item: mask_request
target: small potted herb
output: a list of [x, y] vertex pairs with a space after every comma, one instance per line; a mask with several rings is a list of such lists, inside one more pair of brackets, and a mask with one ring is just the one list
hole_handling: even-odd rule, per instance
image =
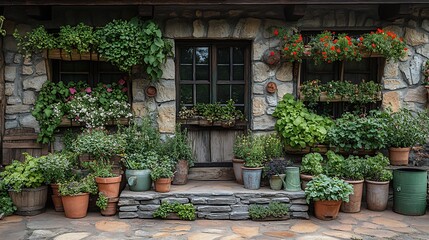
[[155, 191], [160, 192], [169, 192], [171, 187], [172, 177], [174, 176], [174, 172], [173, 170], [175, 166], [173, 162], [169, 157], [164, 155], [159, 157], [158, 161], [153, 167], [150, 174], [152, 179], [155, 183]]
[[119, 198], [110, 198], [106, 196], [103, 192], [99, 192], [99, 194], [96, 203], [97, 207], [99, 207], [102, 215], [105, 216], [112, 216], [116, 214], [117, 208], [117, 204], [119, 200]]
[[307, 185], [305, 189], [306, 199], [309, 204], [311, 200], [315, 202], [314, 203], [315, 216], [319, 219], [324, 220], [332, 220], [337, 218], [340, 208], [342, 201], [349, 202], [349, 195], [353, 193], [353, 187], [349, 184], [335, 177], [331, 178], [323, 174], [320, 174], [312, 179]]
[[308, 182], [316, 176], [323, 173], [324, 171], [323, 167], [322, 166], [322, 162], [324, 161], [322, 155], [319, 153], [307, 153], [302, 159], [300, 171], [300, 177], [302, 182], [301, 187], [302, 185], [302, 189], [305, 189]]
[[260, 188], [260, 184], [262, 175], [262, 171], [264, 163], [266, 160], [265, 150], [263, 145], [262, 138], [255, 138], [252, 143], [249, 153], [244, 157], [244, 166], [242, 167], [243, 171], [243, 180], [244, 188], [251, 189], [255, 190]]
[[244, 165], [244, 158], [250, 153], [252, 146], [253, 136], [249, 133], [245, 135], [238, 135], [235, 139], [233, 146], [233, 152], [234, 156], [232, 160], [234, 173], [235, 177], [237, 183], [242, 184], [243, 184], [242, 166]]
[[344, 162], [342, 170], [341, 178], [346, 182], [350, 184], [353, 188], [353, 192], [350, 196], [350, 202], [343, 202], [341, 206], [341, 211], [349, 213], [353, 213], [360, 212], [361, 208], [361, 204], [363, 191], [364, 179], [364, 167], [365, 161], [359, 157], [350, 155]]

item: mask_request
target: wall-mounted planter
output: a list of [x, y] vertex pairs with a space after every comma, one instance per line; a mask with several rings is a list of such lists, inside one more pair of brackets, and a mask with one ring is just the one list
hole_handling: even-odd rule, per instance
[[146, 95], [149, 97], [155, 97], [157, 95], [157, 91], [156, 87], [152, 86], [148, 86], [145, 91]]

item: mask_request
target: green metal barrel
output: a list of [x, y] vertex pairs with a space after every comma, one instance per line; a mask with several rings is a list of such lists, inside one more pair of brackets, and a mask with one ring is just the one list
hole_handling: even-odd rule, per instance
[[393, 179], [394, 201], [393, 210], [397, 213], [407, 215], [424, 215], [426, 212], [427, 181], [427, 171], [418, 169], [398, 169], [393, 171]]

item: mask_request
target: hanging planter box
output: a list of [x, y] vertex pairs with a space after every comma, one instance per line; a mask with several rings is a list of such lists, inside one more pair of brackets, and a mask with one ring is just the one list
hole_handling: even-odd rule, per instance
[[[339, 95], [335, 95], [334, 98], [329, 98], [327, 92], [321, 92], [319, 96], [319, 102], [348, 102], [351, 100], [347, 97], [342, 97]], [[376, 97], [375, 100], [377, 101], [381, 101], [382, 97], [382, 93], [380, 92], [378, 92]], [[305, 101], [305, 95], [300, 92], [299, 95], [299, 99], [303, 101]]]
[[47, 50], [47, 57], [50, 59], [55, 59], [69, 61], [75, 61], [79, 60], [86, 61], [108, 61], [102, 57], [100, 57], [98, 53], [94, 52], [83, 53], [79, 53], [77, 50], [73, 49], [71, 53], [67, 53], [67, 52], [61, 49], [54, 49], [50, 50]]
[[[68, 116], [63, 116], [60, 123], [59, 127], [81, 127], [85, 126], [85, 124], [78, 122], [75, 121], [67, 117]], [[129, 120], [126, 118], [118, 118], [120, 119], [108, 121], [106, 124], [108, 126], [123, 125], [127, 125], [129, 124]]]

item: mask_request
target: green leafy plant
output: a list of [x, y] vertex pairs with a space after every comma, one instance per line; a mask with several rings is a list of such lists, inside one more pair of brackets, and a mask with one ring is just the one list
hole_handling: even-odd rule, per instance
[[233, 146], [233, 153], [235, 157], [236, 158], [240, 159], [244, 159], [248, 154], [249, 156], [252, 146], [253, 138], [251, 134], [250, 133], [248, 134], [238, 135], [235, 139]]
[[125, 147], [124, 152], [128, 155], [137, 153], [142, 154], [149, 151], [155, 151], [156, 153], [160, 153], [162, 144], [160, 134], [153, 122], [150, 118], [146, 117], [141, 119], [136, 119], [127, 127], [121, 127], [118, 132], [125, 140]]
[[343, 149], [347, 151], [360, 149], [375, 150], [384, 148], [388, 140], [388, 135], [386, 128], [388, 123], [387, 118], [388, 117], [385, 113], [378, 111], [372, 111], [368, 116], [358, 116], [351, 113], [344, 113], [341, 118], [336, 119], [333, 126], [329, 130], [327, 134], [327, 138], [330, 145]]
[[84, 167], [89, 169], [93, 174], [96, 177], [107, 178], [111, 177], [115, 177], [117, 175], [112, 173], [113, 169], [113, 166], [110, 162], [106, 161], [93, 161], [89, 162], [84, 162], [83, 165]]
[[310, 200], [318, 201], [323, 200], [340, 200], [345, 202], [349, 202], [349, 195], [353, 193], [353, 188], [350, 184], [345, 182], [341, 180], [336, 177], [331, 178], [323, 174], [320, 174], [307, 183], [307, 187], [305, 189], [307, 203], [310, 203]]
[[13, 203], [10, 197], [7, 192], [7, 189], [5, 185], [1, 180], [0, 182], [0, 215], [3, 214], [6, 216], [10, 215], [17, 210]]
[[98, 197], [96, 202], [96, 206], [100, 208], [101, 210], [105, 210], [107, 208], [108, 202], [108, 198], [103, 192], [99, 192]]
[[270, 134], [266, 135], [262, 135], [260, 138], [264, 148], [265, 156], [266, 159], [269, 160], [283, 157], [283, 145], [280, 138], [279, 138], [277, 134]]
[[332, 124], [332, 120], [326, 117], [323, 117], [309, 111], [301, 101], [296, 101], [291, 94], [285, 94], [282, 99], [278, 104], [273, 114], [277, 119], [275, 126], [275, 128], [286, 144], [294, 148], [304, 148], [307, 146], [311, 146], [317, 143], [324, 143], [327, 132]]
[[302, 161], [300, 171], [302, 174], [306, 174], [314, 176], [316, 176], [323, 173], [323, 168], [322, 164], [324, 160], [323, 159], [322, 155], [319, 153], [310, 153], [305, 155], [302, 159]]
[[326, 153], [327, 159], [327, 160], [324, 166], [323, 165], [324, 172], [327, 176], [332, 177], [341, 177], [344, 170], [344, 165], [345, 160], [343, 156], [339, 154], [336, 154], [334, 151], [330, 150]]
[[162, 202], [160, 206], [157, 210], [154, 211], [153, 216], [154, 217], [167, 218], [169, 213], [177, 213], [178, 217], [183, 220], [189, 220], [191, 221], [196, 219], [196, 213], [194, 205], [191, 203], [181, 204], [177, 202], [170, 203], [168, 202]]
[[377, 53], [382, 54], [385, 58], [390, 59], [397, 60], [405, 55], [407, 51], [406, 45], [402, 38], [399, 37], [394, 33], [390, 31], [385, 31], [381, 29], [376, 29], [378, 31], [365, 34], [359, 38], [360, 46], [365, 47], [365, 51], [372, 53]]
[[348, 180], [356, 181], [359, 180], [364, 180], [365, 169], [364, 168], [365, 161], [359, 157], [358, 156], [354, 156], [350, 155], [344, 162], [344, 163], [341, 174], [341, 178]]
[[289, 210], [289, 206], [288, 205], [284, 203], [275, 202], [271, 202], [267, 205], [261, 205], [253, 204], [249, 206], [249, 215], [251, 219], [263, 219], [271, 217], [276, 218], [281, 218], [288, 215]]
[[266, 159], [264, 147], [259, 141], [254, 141], [254, 142], [250, 150], [249, 155], [245, 156], [244, 161], [244, 166], [250, 168], [255, 168], [262, 167]]
[[272, 29], [273, 35], [279, 39], [280, 43], [279, 45], [281, 56], [288, 61], [292, 62], [296, 61], [301, 62], [303, 57], [310, 53], [305, 51], [304, 44], [302, 36], [297, 29], [293, 28], [276, 27]]
[[59, 184], [59, 194], [62, 196], [72, 196], [77, 195], [83, 193], [97, 194], [98, 190], [97, 184], [96, 184], [94, 176], [90, 174], [85, 177], [78, 180], [70, 180]]
[[153, 169], [157, 162], [159, 157], [157, 153], [154, 151], [146, 151], [148, 152], [141, 153], [137, 153], [125, 154], [125, 155], [122, 160], [124, 163], [127, 169], [134, 170], [138, 170]]
[[387, 166], [389, 166], [389, 159], [381, 153], [376, 154], [378, 155], [372, 157], [368, 157], [365, 159], [364, 170], [365, 179], [373, 181], [378, 181], [380, 182], [389, 181], [393, 179], [393, 175], [391, 170], [386, 169]]
[[230, 99], [224, 105], [218, 102], [212, 104], [198, 103], [194, 106], [190, 108], [182, 107], [179, 112], [179, 117], [182, 119], [203, 119], [207, 120], [211, 123], [218, 121], [222, 122], [223, 126], [228, 127], [234, 126], [237, 121], [241, 121], [245, 120], [243, 113], [234, 106], [235, 102]]
[[179, 160], [187, 160], [188, 164], [188, 167], [192, 167], [194, 164], [194, 156], [192, 150], [192, 149], [189, 144], [187, 136], [187, 131], [186, 129], [182, 130], [181, 129], [180, 125], [177, 125], [176, 128], [175, 133], [173, 137], [167, 138], [166, 142], [163, 145], [163, 152], [172, 159], [176, 162]]
[[45, 156], [40, 157], [39, 162], [39, 168], [43, 171], [46, 183], [50, 184], [51, 183], [57, 183], [62, 182], [66, 180], [70, 177], [72, 166], [72, 161], [70, 161], [71, 155], [67, 152], [58, 152], [56, 153], [51, 153]]
[[409, 110], [402, 108], [397, 112], [391, 113], [389, 118], [387, 120], [387, 128], [388, 138], [387, 147], [411, 147], [417, 145], [426, 143], [428, 135], [429, 117], [426, 111], [414, 113]]
[[56, 40], [53, 35], [48, 33], [44, 27], [45, 26], [40, 26], [21, 36], [17, 29], [13, 34], [17, 42], [18, 51], [22, 54], [26, 55], [31, 55], [35, 53], [38, 53], [46, 49], [54, 49], [56, 46]]
[[175, 165], [171, 159], [167, 156], [163, 155], [165, 156], [160, 156], [157, 163], [153, 165], [150, 175], [152, 180], [155, 181], [161, 178], [170, 178], [174, 176], [174, 173]]
[[57, 40], [58, 47], [64, 50], [70, 54], [74, 48], [79, 53], [84, 53], [89, 52], [93, 49], [93, 45], [97, 43], [94, 34], [93, 27], [86, 25], [82, 23], [77, 24], [79, 25], [73, 26], [67, 25], [62, 27], [61, 25]]
[[29, 153], [24, 153], [25, 161], [21, 162], [16, 160], [12, 161], [11, 165], [6, 166], [4, 171], [0, 173], [0, 178], [2, 178], [4, 185], [14, 191], [19, 192], [24, 188], [36, 188], [41, 186], [44, 184], [45, 180], [44, 174], [40, 167], [40, 158], [34, 157], [28, 154]]
[[0, 16], [0, 34], [1, 36], [5, 36], [6, 34], [6, 32], [3, 28], [3, 24], [5, 19], [4, 16]]

